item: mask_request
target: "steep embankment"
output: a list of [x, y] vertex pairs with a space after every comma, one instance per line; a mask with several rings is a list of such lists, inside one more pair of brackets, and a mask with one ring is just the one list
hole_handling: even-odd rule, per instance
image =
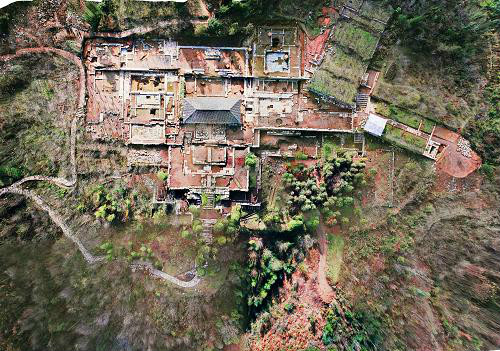
[[455, 178], [439, 177], [435, 187], [408, 202], [398, 215], [391, 216], [379, 227], [360, 234], [350, 235], [346, 238], [347, 262], [340, 284], [349, 292], [355, 302], [363, 304], [367, 302], [383, 317], [385, 323], [386, 347], [393, 348], [402, 345], [409, 350], [457, 350], [465, 348], [493, 348], [499, 345], [500, 296], [499, 291], [500, 277], [498, 273], [500, 245], [500, 217], [498, 184], [500, 179], [490, 181], [475, 174], [459, 182]]

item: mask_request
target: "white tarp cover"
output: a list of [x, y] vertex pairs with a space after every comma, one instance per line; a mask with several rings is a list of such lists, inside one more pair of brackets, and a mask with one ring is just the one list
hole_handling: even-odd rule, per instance
[[388, 120], [374, 114], [370, 114], [364, 128], [365, 131], [373, 135], [381, 137], [380, 136], [382, 135]]

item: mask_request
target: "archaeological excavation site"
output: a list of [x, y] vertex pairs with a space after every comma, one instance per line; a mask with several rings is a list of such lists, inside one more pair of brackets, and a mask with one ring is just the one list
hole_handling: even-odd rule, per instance
[[100, 0], [37, 0], [0, 3], [0, 312], [0, 350], [235, 351], [431, 351], [491, 350], [500, 347], [500, 104], [500, 70], [499, 1], [320, 0]]

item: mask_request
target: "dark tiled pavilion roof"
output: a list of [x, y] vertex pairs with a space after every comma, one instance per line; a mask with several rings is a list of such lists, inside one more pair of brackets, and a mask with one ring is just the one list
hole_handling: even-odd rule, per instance
[[219, 97], [200, 97], [196, 98], [188, 98], [184, 99], [183, 110], [183, 124], [218, 124], [240, 126], [241, 124], [241, 111], [240, 109], [241, 103], [240, 99]]

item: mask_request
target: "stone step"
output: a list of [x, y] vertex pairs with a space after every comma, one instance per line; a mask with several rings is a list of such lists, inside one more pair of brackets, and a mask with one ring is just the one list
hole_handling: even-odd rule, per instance
[[214, 208], [214, 204], [215, 198], [213, 193], [205, 193], [205, 194], [207, 198], [207, 203], [202, 207], [205, 209], [212, 209]]
[[366, 94], [358, 94], [356, 97], [356, 107], [358, 111], [361, 110], [365, 109], [367, 105], [369, 100], [369, 96]]
[[204, 219], [202, 220], [202, 224], [203, 230], [201, 235], [207, 243], [211, 243], [213, 239], [212, 232], [213, 227], [216, 222], [216, 220], [212, 219]]
[[354, 143], [363, 143], [364, 139], [364, 134], [362, 133], [355, 133], [354, 136]]

